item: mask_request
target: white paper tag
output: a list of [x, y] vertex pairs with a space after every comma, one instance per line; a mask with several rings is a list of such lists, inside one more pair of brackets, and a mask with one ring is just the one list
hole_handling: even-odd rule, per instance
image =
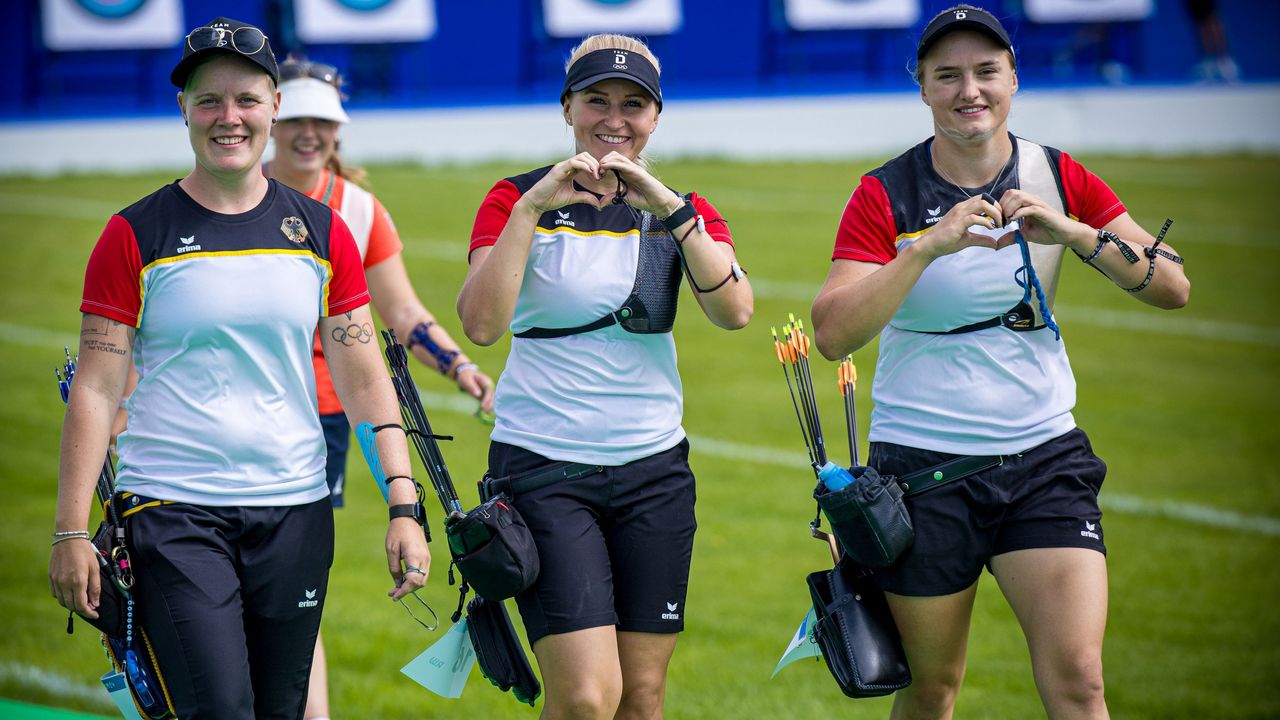
[[456, 698], [460, 697], [476, 658], [467, 627], [466, 618], [453, 625], [442, 638], [402, 668], [401, 672], [432, 692], [446, 698]]
[[124, 674], [117, 670], [112, 670], [102, 676], [101, 680], [112, 700], [121, 713], [124, 720], [143, 720], [136, 708]]

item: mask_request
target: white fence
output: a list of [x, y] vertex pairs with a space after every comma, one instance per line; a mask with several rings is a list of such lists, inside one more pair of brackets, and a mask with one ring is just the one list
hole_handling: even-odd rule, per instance
[[[1242, 151], [1280, 153], [1280, 84], [1159, 88], [1092, 88], [1019, 92], [1009, 126], [1016, 134], [1078, 154], [1093, 152], [1172, 154]], [[669, 102], [648, 151], [655, 157], [715, 156], [748, 159], [816, 159], [888, 157], [927, 137], [932, 131], [929, 113], [915, 93]], [[356, 163], [386, 162], [462, 163], [494, 159], [536, 161], [565, 156], [572, 151], [572, 135], [564, 125], [558, 106], [548, 104], [429, 110], [395, 110], [352, 112], [352, 124], [342, 131], [344, 156]], [[0, 174], [53, 174], [68, 171], [182, 170], [192, 164], [192, 153], [175, 105], [174, 117], [0, 124]]]

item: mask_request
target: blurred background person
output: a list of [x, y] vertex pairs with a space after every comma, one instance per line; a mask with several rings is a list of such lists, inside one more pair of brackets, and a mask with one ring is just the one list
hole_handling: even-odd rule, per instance
[[[351, 233], [333, 210], [262, 176], [260, 163], [279, 107], [276, 60], [262, 31], [238, 21], [220, 18], [190, 32], [171, 75], [196, 161], [191, 173], [112, 216], [93, 251], [86, 272], [79, 364], [63, 428], [55, 534], [49, 572], [52, 593], [64, 607], [92, 617], [99, 600], [99, 570], [87, 530], [92, 493], [132, 361], [139, 378], [128, 402], [129, 424], [118, 440], [117, 492], [122, 505], [139, 621], [150, 639], [177, 717], [294, 718], [301, 716], [333, 553], [333, 519], [324, 478], [324, 438], [313, 404], [312, 343], [318, 326], [337, 389], [352, 418], [377, 424], [398, 423], [400, 412], [374, 337], [365, 281]], [[393, 509], [384, 544], [396, 599], [424, 585], [431, 558], [421, 529], [411, 517], [396, 517], [395, 506], [419, 506], [412, 483], [397, 482], [390, 489]], [[404, 436], [385, 432], [377, 445], [390, 475], [411, 473]]]
[[1196, 64], [1195, 74], [1198, 79], [1210, 81], [1219, 80], [1230, 83], [1238, 82], [1240, 78], [1240, 69], [1231, 54], [1225, 27], [1218, 12], [1216, 0], [1185, 0], [1184, 6], [1195, 27], [1197, 43], [1201, 60]]
[[711, 204], [696, 194], [680, 195], [651, 175], [641, 155], [658, 124], [662, 103], [658, 60], [644, 43], [627, 36], [595, 34], [571, 51], [561, 97], [563, 119], [573, 130], [576, 154], [558, 163], [497, 182], [482, 203], [472, 232], [469, 273], [457, 303], [465, 332], [476, 344], [491, 345], [511, 329], [513, 340], [496, 401], [497, 419], [489, 455], [490, 476], [510, 478], [513, 502], [533, 532], [543, 568], [535, 584], [516, 599], [546, 686], [545, 718], [661, 718], [668, 664], [686, 617], [685, 603], [695, 527], [695, 489], [682, 422], [683, 396], [671, 330], [683, 261], [701, 311], [719, 328], [744, 328], [753, 312], [752, 290], [738, 265], [727, 224]]
[[[281, 101], [278, 121], [272, 129], [274, 156], [264, 167], [265, 174], [337, 210], [351, 230], [360, 253], [372, 303], [386, 327], [395, 330], [399, 340], [418, 359], [457, 385], [458, 389], [478, 399], [478, 412], [487, 414], [492, 412], [494, 383], [469, 358], [420, 301], [410, 282], [401, 253], [403, 246], [390, 215], [373, 194], [361, 186], [367, 175], [362, 169], [344, 164], [339, 155], [339, 126], [351, 121], [342, 105], [342, 78], [336, 67], [291, 56], [280, 65]], [[351, 428], [331, 379], [319, 337], [313, 353], [319, 411], [328, 453], [326, 475], [334, 508], [344, 505], [344, 483]], [[318, 634], [305, 718], [312, 720], [328, 717], [327, 666], [322, 639]]]
[[1186, 305], [1190, 288], [1179, 258], [1135, 222], [1110, 187], [1064, 152], [1014, 137], [1006, 124], [1018, 84], [1013, 47], [1001, 22], [982, 8], [965, 5], [942, 11], [924, 28], [917, 50], [919, 94], [933, 116], [934, 136], [861, 178], [841, 217], [830, 272], [812, 307], [816, 344], [825, 357], [836, 359], [881, 337], [874, 381], [870, 465], [899, 478], [922, 471], [927, 479], [947, 461], [943, 481], [912, 480], [905, 500], [915, 525], [915, 544], [892, 566], [875, 572], [899, 629], [914, 682], [894, 695], [893, 718], [950, 718], [965, 672], [970, 619], [983, 566], [991, 572], [1018, 619], [1030, 652], [1036, 686], [1050, 718], [1106, 718], [1101, 652], [1109, 604], [1106, 553], [1098, 496], [1107, 468], [1073, 418], [1076, 384], [1050, 308], [1066, 248], [1139, 301], [1168, 310]]

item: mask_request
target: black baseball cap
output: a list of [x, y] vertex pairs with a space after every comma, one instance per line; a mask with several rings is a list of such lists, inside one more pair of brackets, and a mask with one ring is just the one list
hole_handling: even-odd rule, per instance
[[917, 49], [917, 62], [924, 57], [935, 42], [948, 33], [958, 30], [969, 30], [985, 34], [1003, 48], [1013, 52], [1011, 41], [1007, 31], [996, 17], [984, 9], [970, 5], [959, 5], [940, 12], [929, 22], [922, 34]]
[[629, 80], [636, 83], [655, 99], [660, 113], [663, 104], [658, 71], [650, 61], [639, 52], [620, 49], [602, 49], [585, 54], [569, 67], [560, 98], [561, 103], [572, 92], [579, 91], [603, 80], [616, 78]]
[[189, 77], [196, 67], [218, 53], [228, 53], [238, 55], [251, 61], [267, 72], [275, 83], [279, 84], [279, 73], [276, 60], [265, 34], [255, 26], [225, 17], [218, 17], [205, 25], [192, 30], [183, 41], [183, 56], [171, 73], [171, 82], [179, 88], [184, 88]]

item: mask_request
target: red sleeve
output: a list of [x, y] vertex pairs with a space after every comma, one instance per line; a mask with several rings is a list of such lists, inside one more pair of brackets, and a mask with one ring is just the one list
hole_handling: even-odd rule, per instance
[[85, 313], [95, 314], [137, 327], [142, 298], [141, 281], [142, 267], [140, 253], [134, 233], [127, 220], [116, 214], [110, 219], [95, 246], [88, 261], [80, 310]]
[[859, 187], [855, 188], [843, 212], [837, 233], [832, 259], [844, 259], [881, 264], [886, 264], [896, 257], [897, 232], [886, 191], [878, 179], [871, 176], [863, 176]]
[[521, 194], [514, 184], [505, 179], [500, 181], [489, 191], [477, 212], [467, 257], [478, 248], [494, 245], [510, 217], [511, 211]]
[[373, 218], [363, 266], [370, 268], [398, 253], [404, 248], [396, 228], [387, 210], [376, 198], [372, 198], [373, 206]]
[[1067, 211], [1069, 215], [1094, 228], [1101, 228], [1120, 215], [1126, 212], [1126, 208], [1111, 188], [1103, 181], [1064, 152], [1060, 156], [1059, 167], [1068, 206]]
[[697, 213], [702, 216], [706, 231], [716, 241], [725, 243], [733, 247], [734, 243], [727, 222], [710, 202], [695, 193], [691, 193], [690, 199]]
[[328, 306], [325, 315], [332, 316], [351, 311], [368, 303], [370, 299], [360, 256], [351, 232], [336, 210], [331, 210], [330, 253], [331, 276], [326, 297]]

